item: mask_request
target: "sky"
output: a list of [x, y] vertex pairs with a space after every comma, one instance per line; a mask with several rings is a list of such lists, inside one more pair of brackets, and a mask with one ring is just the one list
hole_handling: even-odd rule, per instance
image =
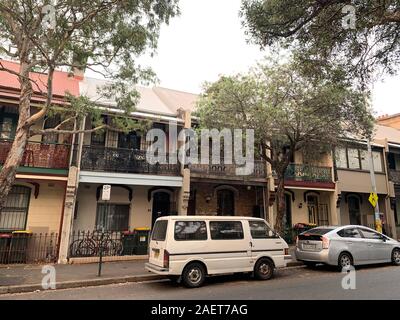
[[[238, 16], [241, 0], [180, 0], [181, 15], [171, 20], [169, 26], [163, 26], [161, 30], [157, 55], [152, 58], [143, 58], [141, 63], [151, 66], [160, 81], [158, 85], [173, 89], [195, 93], [201, 93], [202, 84], [206, 81], [216, 81], [220, 75], [227, 75], [245, 71], [263, 58], [267, 54], [256, 46], [247, 43], [245, 34]], [[373, 104], [376, 115], [400, 113], [400, 76], [383, 79], [374, 85]]]

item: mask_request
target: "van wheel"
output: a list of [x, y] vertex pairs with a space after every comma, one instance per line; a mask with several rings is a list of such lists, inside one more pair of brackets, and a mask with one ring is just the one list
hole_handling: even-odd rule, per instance
[[195, 263], [191, 263], [184, 268], [182, 275], [182, 280], [184, 285], [189, 288], [193, 288], [200, 287], [203, 283], [205, 279], [206, 274], [205, 269], [202, 264], [194, 262]]
[[254, 274], [257, 279], [262, 280], [268, 280], [272, 278], [274, 271], [274, 265], [272, 261], [268, 259], [264, 258], [258, 260], [255, 266], [254, 270]]
[[395, 265], [400, 266], [400, 250], [399, 248], [395, 248], [392, 253], [392, 263]]

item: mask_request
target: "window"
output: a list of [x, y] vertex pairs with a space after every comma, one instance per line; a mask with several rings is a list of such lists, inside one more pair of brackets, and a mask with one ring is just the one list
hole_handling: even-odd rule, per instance
[[366, 239], [381, 239], [381, 235], [373, 231], [365, 229], [361, 229], [361, 231], [363, 235]]
[[342, 237], [349, 238], [362, 238], [362, 236], [358, 230], [359, 229], [353, 228], [349, 228], [347, 229], [343, 229], [338, 232], [338, 235]]
[[17, 116], [11, 115], [5, 115], [0, 121], [0, 138], [3, 139], [14, 139], [17, 123]]
[[244, 237], [242, 225], [243, 224], [239, 221], [220, 221], [216, 222], [212, 221], [214, 222], [210, 222], [210, 226], [211, 238], [214, 240], [232, 240], [243, 239]]
[[361, 166], [362, 170], [370, 170], [369, 165], [369, 154], [367, 150], [360, 150], [361, 162]]
[[376, 151], [373, 151], [372, 154], [374, 167], [374, 171], [377, 172], [383, 172], [382, 161], [381, 153]]
[[160, 220], [155, 223], [152, 234], [152, 238], [150, 239], [157, 241], [165, 241], [166, 237], [168, 222], [167, 220]]
[[[98, 146], [105, 146], [106, 138], [106, 130], [104, 129], [102, 130], [96, 131], [91, 134], [91, 145]], [[104, 124], [108, 123], [107, 120], [107, 116], [104, 115], [100, 118], [102, 118]]]
[[[59, 123], [60, 125], [61, 120], [59, 115], [55, 116], [49, 117], [47, 117], [44, 122], [43, 129], [51, 129], [55, 128]], [[58, 134], [47, 134], [42, 136], [42, 142], [47, 143], [57, 143], [58, 141]]]
[[131, 149], [136, 150], [140, 150], [141, 143], [141, 139], [139, 135], [138, 136], [136, 132], [131, 132], [127, 134], [123, 133], [119, 133], [118, 136], [118, 147], [121, 148]]
[[3, 208], [0, 212], [0, 230], [23, 230], [26, 228], [26, 224], [29, 205], [31, 190], [29, 187], [19, 186], [13, 186], [9, 194], [8, 195]]
[[361, 169], [360, 167], [360, 163], [359, 150], [357, 149], [348, 149], [348, 164], [349, 164], [348, 168], [351, 169]]
[[[369, 155], [368, 151], [364, 149], [350, 148], [337, 148], [335, 153], [335, 157], [336, 163], [337, 168], [341, 168], [359, 170], [369, 171]], [[375, 172], [383, 172], [382, 153], [379, 151], [372, 151], [374, 167]]]
[[129, 229], [129, 210], [130, 206], [128, 205], [109, 204], [99, 203], [97, 207], [96, 225], [96, 229], [100, 230], [104, 228], [105, 231], [125, 231]]
[[257, 239], [278, 238], [278, 237], [270, 228], [265, 222], [261, 221], [249, 221], [250, 228], [252, 239]]
[[337, 148], [336, 151], [335, 155], [336, 159], [336, 166], [339, 168], [347, 168], [347, 160], [346, 149], [344, 148]]
[[203, 221], [177, 221], [175, 224], [175, 240], [182, 241], [190, 241], [203, 240], [207, 240], [207, 232], [206, 223]]

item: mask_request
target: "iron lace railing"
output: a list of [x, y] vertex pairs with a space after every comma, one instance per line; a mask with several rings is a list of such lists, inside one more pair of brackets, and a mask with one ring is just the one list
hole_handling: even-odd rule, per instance
[[173, 154], [166, 154], [167, 164], [156, 163], [152, 164], [147, 161], [146, 155], [146, 151], [120, 148], [114, 148], [91, 146], [84, 146], [82, 150], [81, 169], [91, 171], [101, 171], [121, 173], [140, 173], [149, 174], [172, 175], [180, 175], [180, 165], [177, 163], [169, 163], [173, 161], [168, 161], [177, 156]]

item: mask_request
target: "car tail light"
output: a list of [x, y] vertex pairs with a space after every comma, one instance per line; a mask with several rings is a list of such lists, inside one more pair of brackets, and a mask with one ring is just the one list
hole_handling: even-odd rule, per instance
[[299, 242], [299, 238], [297, 235], [296, 240], [296, 247], [298, 247]]
[[284, 255], [289, 255], [289, 250], [290, 249], [286, 248], [284, 250]]
[[164, 250], [163, 263], [164, 268], [169, 268], [169, 263], [170, 255], [168, 251], [166, 250]]
[[322, 245], [323, 249], [328, 249], [329, 247], [330, 241], [327, 237], [323, 236], [322, 239]]

